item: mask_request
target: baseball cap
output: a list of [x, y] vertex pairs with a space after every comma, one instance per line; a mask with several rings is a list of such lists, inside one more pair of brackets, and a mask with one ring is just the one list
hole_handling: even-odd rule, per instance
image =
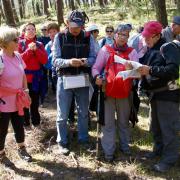
[[148, 37], [146, 38], [151, 37], [156, 34], [160, 34], [163, 28], [162, 24], [160, 22], [156, 21], [150, 21], [146, 23], [145, 23], [143, 32], [142, 33], [143, 37]]
[[174, 16], [173, 19], [173, 23], [178, 24], [176, 25], [180, 25], [180, 16]]
[[68, 19], [70, 28], [71, 27], [80, 27], [84, 25], [85, 23], [85, 17], [83, 12], [82, 11], [74, 10], [69, 14]]

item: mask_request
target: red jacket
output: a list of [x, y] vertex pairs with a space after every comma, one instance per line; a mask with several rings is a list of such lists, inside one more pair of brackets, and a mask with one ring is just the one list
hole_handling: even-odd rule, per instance
[[123, 58], [128, 60], [129, 59], [128, 55], [132, 52], [133, 48], [128, 47], [127, 50], [118, 55], [113, 48], [108, 45], [105, 45], [107, 50], [110, 54], [110, 55], [105, 67], [106, 83], [106, 95], [110, 97], [122, 99], [123, 98], [127, 98], [130, 94], [130, 93], [132, 86], [132, 79], [128, 79], [124, 81], [123, 81], [122, 77], [117, 77], [115, 76], [119, 73], [117, 72], [123, 71], [125, 70], [125, 66], [121, 64], [117, 63], [114, 62], [114, 56], [115, 54]]
[[[38, 42], [33, 39], [32, 40], [24, 39], [19, 41], [19, 45], [18, 50], [21, 55], [21, 56], [24, 61], [26, 65], [26, 70], [38, 70], [40, 69], [42, 64], [46, 64], [48, 59], [48, 56], [42, 43]], [[28, 44], [32, 43], [30, 42], [37, 42], [38, 44], [38, 46], [36, 50], [34, 51], [28, 48]], [[27, 75], [26, 75], [28, 84], [29, 83], [32, 83], [33, 74], [29, 74]]]

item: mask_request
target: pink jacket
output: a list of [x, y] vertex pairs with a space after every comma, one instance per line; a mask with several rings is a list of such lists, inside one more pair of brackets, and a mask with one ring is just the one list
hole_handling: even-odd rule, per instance
[[18, 111], [18, 114], [21, 116], [25, 115], [24, 114], [23, 108], [29, 108], [31, 103], [31, 102], [27, 94], [21, 89], [13, 89], [5, 87], [0, 87], [0, 98], [1, 98], [15, 94], [17, 95], [16, 98], [16, 103]]

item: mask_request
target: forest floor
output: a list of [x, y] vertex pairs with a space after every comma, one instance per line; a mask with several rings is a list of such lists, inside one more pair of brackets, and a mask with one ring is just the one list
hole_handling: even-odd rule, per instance
[[[131, 128], [131, 144], [130, 144], [132, 155], [128, 156], [123, 155], [117, 148], [115, 155], [115, 160], [112, 164], [104, 162], [102, 149], [100, 149], [100, 156], [99, 160], [96, 160], [95, 155], [95, 151], [88, 152], [78, 145], [77, 140], [77, 131], [71, 130], [70, 133], [70, 142], [71, 152], [69, 156], [60, 155], [58, 151], [58, 146], [56, 142], [56, 98], [51, 94], [46, 100], [44, 108], [40, 108], [42, 119], [41, 129], [34, 129], [31, 131], [26, 131], [26, 139], [27, 149], [33, 157], [33, 162], [29, 163], [25, 162], [18, 157], [16, 146], [14, 139], [14, 135], [10, 127], [6, 143], [7, 156], [14, 162], [16, 167], [10, 169], [0, 165], [0, 180], [21, 180], [27, 179], [48, 180], [52, 179], [57, 180], [126, 180], [171, 179], [179, 179], [180, 175], [180, 159], [175, 167], [168, 172], [162, 174], [152, 171], [153, 164], [157, 162], [159, 159], [150, 160], [144, 159], [144, 154], [152, 149], [152, 137], [148, 131], [149, 127], [149, 123], [147, 115], [149, 110], [146, 99], [141, 99], [141, 106], [139, 114], [139, 121], [135, 128]], [[96, 139], [96, 117], [93, 117], [91, 121], [91, 127], [89, 132], [90, 138], [90, 144], [95, 147]], [[117, 139], [117, 147], [118, 145], [118, 137]]]

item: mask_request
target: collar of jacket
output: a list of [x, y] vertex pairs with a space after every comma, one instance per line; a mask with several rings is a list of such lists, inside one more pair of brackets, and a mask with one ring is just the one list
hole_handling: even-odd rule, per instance
[[153, 50], [160, 50], [160, 47], [165, 43], [166, 43], [165, 39], [164, 38], [160, 38], [158, 42], [151, 48], [148, 49]]

